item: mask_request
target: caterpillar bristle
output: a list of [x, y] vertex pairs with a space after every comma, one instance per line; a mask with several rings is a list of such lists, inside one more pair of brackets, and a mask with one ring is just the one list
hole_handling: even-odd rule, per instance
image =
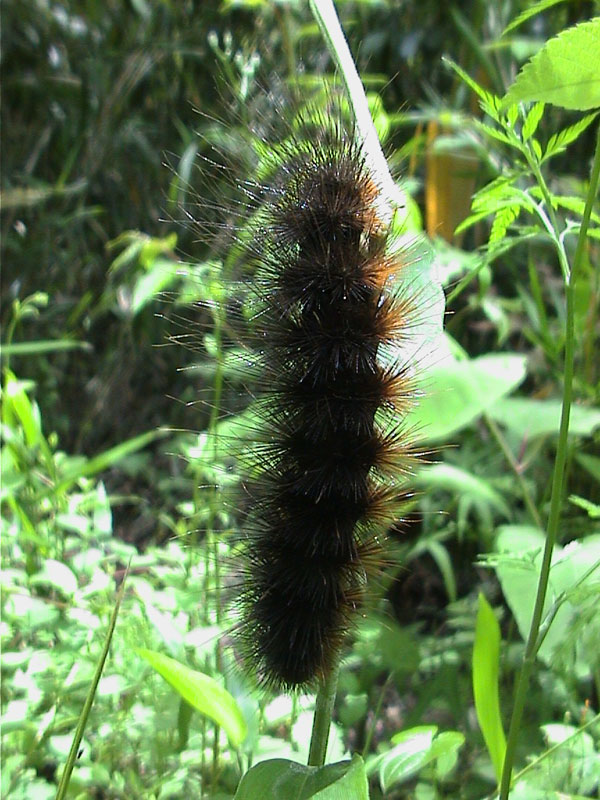
[[[379, 574], [385, 562], [385, 530], [398, 521], [405, 498], [401, 485], [411, 462], [409, 436], [401, 423], [414, 395], [409, 366], [392, 354], [409, 336], [415, 300], [401, 279], [407, 256], [395, 243], [379, 213], [381, 190], [353, 130], [315, 117], [303, 120], [271, 155], [269, 187], [246, 185], [244, 192], [251, 206], [256, 203], [251, 232], [239, 248], [256, 271], [249, 300], [251, 333], [247, 344], [254, 354], [250, 370], [258, 380], [252, 412], [260, 424], [242, 449], [249, 448], [240, 458], [246, 472], [243, 493], [248, 512], [243, 524], [245, 575], [239, 603], [241, 617], [238, 631], [245, 661], [263, 686], [290, 689], [309, 687], [326, 676], [337, 658], [357, 610], [364, 604], [367, 578]], [[383, 361], [381, 354], [387, 348], [393, 352]]]
[[[364, 606], [368, 582], [386, 567], [386, 531], [400, 521], [406, 501], [405, 481], [414, 460], [410, 432], [402, 422], [415, 396], [412, 364], [406, 363], [403, 345], [411, 336], [417, 298], [403, 275], [411, 257], [381, 215], [382, 189], [352, 125], [342, 125], [339, 109], [333, 108], [331, 117], [308, 110], [271, 150], [261, 169], [261, 181], [246, 180], [240, 187], [243, 197], [231, 210], [230, 222], [212, 222], [216, 205], [207, 201], [207, 221], [197, 225], [203, 237], [208, 230], [219, 239], [234, 231], [235, 258], [244, 277], [231, 318], [249, 327], [230, 380], [252, 388], [252, 418], [235, 449], [243, 475], [240, 498], [243, 579], [237, 602], [240, 617], [236, 632], [246, 666], [262, 686], [292, 691], [312, 687], [330, 673], [358, 610]], [[189, 335], [182, 317], [180, 340], [193, 347], [201, 337]], [[225, 329], [230, 337], [237, 342], [238, 331]]]

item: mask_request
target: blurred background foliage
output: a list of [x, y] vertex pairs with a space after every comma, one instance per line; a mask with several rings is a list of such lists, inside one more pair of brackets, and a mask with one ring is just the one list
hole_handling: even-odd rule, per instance
[[[214, 771], [215, 739], [207, 722], [174, 716], [169, 691], [132, 652], [131, 647], [154, 647], [214, 674], [223, 664], [206, 644], [222, 619], [206, 606], [215, 589], [214, 561], [222, 546], [211, 534], [235, 526], [234, 514], [206, 486], [236, 482], [229, 460], [213, 464], [215, 363], [225, 358], [219, 318], [194, 303], [216, 298], [220, 251], [193, 221], [232, 193], [231, 176], [209, 183], [202, 158], [222, 157], [243, 179], [257, 168], [256, 133], [275, 124], [266, 91], [290, 83], [284, 94], [309, 97], [333, 66], [305, 2], [263, 0], [199, 2], [3, 0], [2, 9], [2, 140], [3, 542], [5, 606], [2, 698], [8, 747], [3, 791], [7, 797], [52, 798], [57, 768], [62, 764], [125, 564], [133, 557], [132, 594], [106, 683], [101, 687], [75, 789], [87, 797], [201, 797], [198, 775], [210, 775], [211, 796], [231, 797], [240, 774], [233, 754]], [[564, 315], [561, 275], [543, 239], [523, 226], [526, 245], [483, 258], [491, 221], [485, 218], [455, 237], [454, 228], [469, 215], [471, 195], [507, 167], [507, 153], [476, 126], [483, 118], [469, 90], [441, 61], [447, 55], [488, 89], [502, 95], [521, 65], [549, 36], [598, 12], [598, 3], [581, 0], [556, 4], [500, 39], [504, 27], [528, 6], [520, 0], [449, 2], [367, 0], [336, 3], [391, 163], [413, 198], [413, 226], [430, 234], [448, 295], [447, 327], [460, 358], [509, 354], [501, 397], [519, 385], [523, 406], [487, 406], [471, 393], [472, 410], [458, 433], [449, 424], [437, 443], [461, 446], [436, 451], [432, 468], [419, 473], [413, 524], [398, 543], [403, 568], [385, 588], [396, 622], [369, 617], [361, 627], [342, 674], [336, 752], [389, 742], [393, 731], [427, 722], [462, 731], [469, 743], [457, 778], [451, 755], [415, 785], [414, 770], [380, 780], [387, 797], [482, 797], [494, 780], [473, 715], [469, 670], [479, 590], [494, 604], [504, 636], [502, 694], [509, 697], [525, 624], [517, 606], [521, 585], [501, 557], [498, 543], [517, 553], [523, 525], [536, 529], [547, 512], [561, 382]], [[561, 545], [600, 532], [598, 430], [598, 240], [593, 240], [577, 300], [576, 410]], [[599, 705], [600, 663], [578, 650], [567, 621], [561, 657], [539, 664], [521, 759], [543, 751], [542, 724], [564, 725], [544, 734], [552, 745]], [[278, 754], [283, 744], [298, 757], [308, 735], [302, 711], [248, 699], [229, 664], [227, 684], [250, 718], [259, 706], [263, 730], [252, 729], [246, 752]], [[546, 759], [538, 785], [586, 796], [598, 791], [597, 747], [589, 735], [585, 759], [567, 749], [566, 761]], [[592, 150], [593, 124], [552, 162], [552, 191], [564, 197], [582, 196]], [[538, 132], [543, 140], [581, 116], [547, 107]], [[199, 330], [197, 347], [166, 346], [188, 321]], [[222, 406], [237, 411], [240, 386], [225, 387]], [[581, 621], [590, 616], [586, 593], [572, 600]], [[494, 552], [496, 560], [477, 562], [478, 554]], [[523, 484], [535, 510], [522, 500]], [[459, 279], [474, 278], [457, 293]]]

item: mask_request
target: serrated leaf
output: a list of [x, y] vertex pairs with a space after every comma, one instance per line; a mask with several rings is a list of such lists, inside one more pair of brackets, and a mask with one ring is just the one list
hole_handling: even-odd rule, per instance
[[246, 723], [237, 703], [231, 694], [212, 678], [160, 653], [144, 649], [137, 649], [138, 654], [148, 662], [190, 705], [216, 722], [224, 729], [233, 746], [238, 747], [246, 736], [247, 732]]
[[550, 103], [567, 109], [586, 110], [600, 106], [600, 71], [598, 67], [600, 60], [600, 16], [591, 20], [569, 28], [548, 41], [542, 48], [523, 68], [502, 100], [501, 108], [505, 109], [514, 104], [531, 101], [540, 101]]
[[480, 130], [488, 136], [506, 144], [511, 145], [512, 143], [509, 137], [503, 132], [492, 127], [492, 126], [482, 122], [478, 120], [474, 120], [478, 129]]
[[520, 205], [509, 205], [497, 211], [491, 229], [489, 240], [489, 245], [491, 246], [503, 239], [509, 226], [519, 215], [520, 209]]
[[[583, 216], [585, 207], [585, 203], [581, 198], [573, 196], [552, 195], [553, 204], [560, 206], [577, 214]], [[600, 223], [600, 215], [599, 215], [592, 211], [590, 217], [594, 222]]]
[[542, 102], [538, 102], [533, 105], [529, 111], [523, 125], [522, 132], [522, 137], [523, 141], [527, 141], [535, 132], [543, 115], [545, 104]]
[[500, 628], [492, 609], [483, 595], [479, 593], [479, 603], [476, 624], [472, 664], [473, 670], [473, 688], [477, 717], [498, 781], [500, 780], [506, 748], [506, 742], [500, 712], [498, 685], [500, 641]]
[[499, 120], [499, 111], [501, 103], [501, 99], [481, 86], [449, 57], [442, 58], [480, 98], [482, 107], [487, 114], [497, 121]]
[[579, 136], [594, 120], [598, 116], [598, 111], [585, 116], [581, 120], [551, 136], [548, 142], [542, 161], [544, 161], [559, 153], [563, 152], [567, 145], [576, 140]]

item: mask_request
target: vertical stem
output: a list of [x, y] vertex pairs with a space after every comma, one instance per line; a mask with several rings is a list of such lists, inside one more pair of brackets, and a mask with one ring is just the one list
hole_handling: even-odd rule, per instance
[[403, 194], [395, 185], [385, 158], [369, 109], [366, 94], [336, 12], [333, 0], [309, 0], [309, 5], [343, 81], [352, 109], [357, 132], [363, 144], [365, 158], [381, 186], [385, 206], [381, 210], [383, 220], [385, 216], [384, 210], [387, 205], [390, 219], [394, 210], [406, 206]]
[[321, 684], [317, 694], [308, 761], [308, 766], [324, 766], [333, 709], [336, 695], [340, 664], [339, 655], [329, 674]]
[[517, 682], [500, 787], [500, 800], [507, 800], [510, 790], [513, 763], [529, 680], [537, 652], [538, 638], [550, 570], [552, 553], [558, 530], [567, 451], [574, 364], [574, 300], [575, 282], [581, 267], [588, 226], [600, 176], [600, 127], [597, 136], [596, 147], [586, 202], [577, 244], [573, 267], [566, 275], [566, 335], [564, 361], [564, 381], [562, 409], [558, 442], [553, 475], [550, 512], [547, 527], [547, 533], [535, 604], [523, 662]]

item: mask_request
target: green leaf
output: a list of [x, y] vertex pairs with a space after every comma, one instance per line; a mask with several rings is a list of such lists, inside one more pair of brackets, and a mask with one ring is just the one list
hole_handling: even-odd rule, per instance
[[43, 564], [42, 568], [29, 579], [32, 586], [42, 585], [51, 586], [58, 590], [63, 594], [67, 596], [73, 595], [78, 587], [77, 578], [71, 569], [65, 564], [53, 559], [46, 559]]
[[504, 207], [496, 212], [490, 233], [489, 241], [489, 245], [492, 246], [503, 239], [508, 228], [519, 215], [521, 208], [519, 205], [510, 205]]
[[134, 316], [140, 312], [146, 305], [156, 299], [159, 293], [180, 279], [180, 267], [176, 262], [167, 260], [162, 258], [157, 258], [137, 280], [135, 284], [131, 301], [131, 312]]
[[61, 340], [48, 340], [3, 344], [0, 349], [0, 355], [4, 357], [16, 355], [36, 355], [44, 353], [70, 350], [73, 349], [81, 349], [90, 351], [94, 348], [87, 342], [64, 339]]
[[600, 519], [600, 505], [580, 496], [574, 494], [569, 496], [569, 502], [586, 511], [588, 515], [591, 519]]
[[409, 779], [433, 761], [437, 762], [436, 770], [440, 776], [448, 772], [455, 764], [457, 751], [464, 743], [464, 736], [456, 731], [445, 732], [437, 735], [437, 726], [430, 725], [412, 728], [395, 734], [391, 740], [394, 747], [371, 761], [368, 772], [378, 771], [382, 789], [386, 793], [391, 786]]
[[[585, 606], [577, 602], [572, 593], [584, 586], [600, 586], [600, 536], [592, 535], [570, 543], [566, 547], [554, 546], [543, 619], [558, 601], [562, 600], [552, 619], [537, 655], [547, 664], [552, 665], [556, 650], [563, 647]], [[525, 640], [529, 631], [536, 596], [540, 565], [545, 538], [544, 532], [530, 526], [506, 525], [498, 529], [496, 547], [500, 554], [496, 558], [495, 568], [505, 597], [517, 623], [521, 635]], [[584, 678], [589, 667], [597, 657], [597, 649], [574, 643], [578, 650], [579, 674]]]
[[137, 649], [138, 654], [143, 658], [194, 708], [209, 717], [223, 728], [233, 746], [238, 747], [247, 735], [247, 725], [239, 707], [233, 696], [212, 678], [160, 653], [144, 649]]
[[500, 643], [501, 639], [499, 626], [496, 617], [484, 596], [480, 593], [476, 625], [472, 664], [473, 670], [473, 688], [477, 717], [498, 781], [500, 781], [506, 748], [506, 742], [500, 712], [498, 682]]
[[[556, 434], [559, 430], [562, 405], [560, 400], [533, 400], [526, 398], [506, 398], [492, 406], [489, 412], [492, 418], [522, 438], [530, 439], [538, 436]], [[571, 405], [569, 435], [589, 436], [600, 424], [600, 409]]]
[[381, 787], [385, 794], [392, 785], [407, 780], [420, 770], [428, 761], [427, 757], [432, 747], [434, 737], [437, 731], [437, 726], [420, 726], [395, 734], [392, 738], [393, 748], [383, 755], [379, 763], [379, 776]]
[[167, 435], [169, 431], [158, 428], [127, 440], [80, 464], [73, 470], [63, 475], [56, 487], [49, 489], [40, 496], [52, 493], [60, 493], [82, 477], [88, 477], [104, 470], [123, 459], [127, 456], [143, 448], [153, 441]]
[[520, 384], [526, 373], [526, 359], [523, 355], [506, 353], [488, 355], [469, 361], [456, 361], [429, 369], [424, 384], [424, 395], [418, 401], [418, 405], [408, 413], [406, 420], [407, 426], [414, 431], [415, 441], [434, 441], [444, 439], [472, 422]]
[[529, 111], [523, 125], [522, 132], [522, 139], [525, 143], [535, 132], [542, 117], [545, 105], [543, 102], [538, 102], [533, 105]]
[[485, 89], [481, 86], [450, 58], [444, 56], [443, 61], [449, 65], [461, 78], [480, 98], [482, 107], [487, 114], [497, 121], [499, 120], [499, 111], [501, 102], [500, 98]]
[[549, 40], [542, 48], [523, 68], [502, 100], [502, 109], [521, 102], [536, 101], [546, 102], [569, 109], [588, 110], [600, 106], [600, 71], [598, 67], [600, 60], [600, 16], [565, 30]]
[[460, 495], [471, 495], [475, 501], [491, 506], [500, 513], [510, 518], [511, 512], [503, 497], [484, 480], [460, 468], [450, 464], [441, 462], [429, 466], [425, 466], [415, 475], [415, 485], [424, 488], [437, 488], [455, 492]]
[[283, 759], [273, 759], [259, 763], [250, 769], [243, 777], [233, 800], [307, 800], [316, 796], [320, 800], [368, 800], [368, 787], [364, 764], [360, 756], [355, 755], [351, 762], [344, 761], [322, 767], [311, 767]]
[[515, 19], [511, 21], [500, 36], [504, 36], [509, 32], [518, 27], [526, 21], [534, 16], [551, 7], [565, 1], [566, 0], [539, 0], [531, 6], [520, 13]]
[[551, 136], [549, 140], [544, 154], [543, 155], [542, 162], [550, 158], [555, 155], [564, 151], [568, 144], [576, 140], [583, 131], [596, 119], [598, 112], [594, 112], [585, 116], [574, 124]]

